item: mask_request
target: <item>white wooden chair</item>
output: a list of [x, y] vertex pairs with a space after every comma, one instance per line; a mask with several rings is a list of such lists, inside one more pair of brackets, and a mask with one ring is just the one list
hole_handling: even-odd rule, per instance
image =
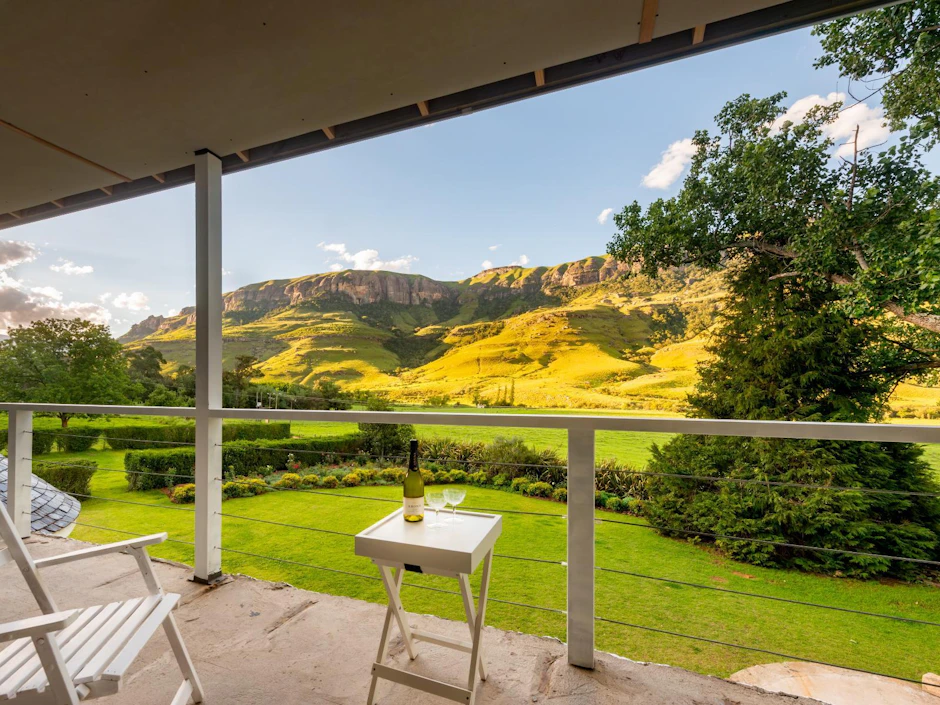
[[[7, 547], [0, 549], [0, 565], [15, 561], [44, 615], [0, 625], [0, 703], [13, 700], [18, 705], [75, 705], [82, 701], [115, 694], [120, 690], [125, 672], [157, 630], [162, 625], [184, 678], [170, 705], [185, 705], [190, 699], [197, 704], [204, 700], [203, 690], [172, 613], [181, 595], [164, 592], [153, 569], [146, 547], [163, 542], [168, 536], [164, 533], [79, 550], [38, 560], [32, 559], [4, 507], [0, 503], [0, 538]], [[79, 609], [60, 611], [42, 582], [37, 569], [93, 558], [113, 552], [130, 553], [136, 560], [149, 594], [144, 597]]]

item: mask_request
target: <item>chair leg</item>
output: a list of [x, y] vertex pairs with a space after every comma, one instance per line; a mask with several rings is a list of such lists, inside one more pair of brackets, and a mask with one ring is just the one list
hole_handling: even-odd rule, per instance
[[184, 678], [189, 681], [192, 687], [191, 699], [195, 703], [204, 703], [204, 692], [202, 686], [178, 628], [173, 614], [169, 614], [163, 624], [165, 632]]

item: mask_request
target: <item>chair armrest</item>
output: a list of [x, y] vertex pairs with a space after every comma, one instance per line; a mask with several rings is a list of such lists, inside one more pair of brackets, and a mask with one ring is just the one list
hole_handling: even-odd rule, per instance
[[24, 637], [33, 637], [58, 631], [69, 625], [79, 614], [80, 610], [69, 610], [11, 622], [0, 624], [0, 643], [11, 641]]
[[38, 559], [34, 561], [37, 568], [41, 568], [99, 556], [117, 552], [124, 552], [130, 549], [140, 548], [161, 543], [167, 539], [167, 533], [160, 533], [108, 544], [96, 546], [50, 557]]

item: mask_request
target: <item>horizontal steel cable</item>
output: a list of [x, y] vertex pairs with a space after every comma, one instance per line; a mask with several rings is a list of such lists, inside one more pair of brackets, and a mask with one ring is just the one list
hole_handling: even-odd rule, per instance
[[635, 629], [647, 631], [716, 645], [770, 655], [790, 661], [796, 661], [821, 665], [837, 668], [914, 683], [921, 685], [921, 681], [901, 676], [888, 674], [807, 658], [756, 647], [749, 646], [681, 633], [659, 628], [635, 624], [613, 619], [595, 616], [595, 621], [604, 622]]
[[96, 471], [100, 471], [127, 474], [178, 478], [193, 480], [193, 475], [184, 475], [168, 473], [159, 473], [143, 471], [136, 471], [124, 469], [98, 467], [92, 468], [86, 465], [69, 464], [66, 460], [62, 462], [56, 461], [46, 461], [44, 462], [54, 463], [56, 467], [60, 468], [79, 469], [92, 469]]
[[623, 575], [643, 579], [707, 590], [734, 595], [780, 602], [797, 605], [830, 610], [909, 623], [940, 627], [940, 623], [917, 619], [879, 613], [870, 612], [848, 608], [809, 602], [794, 599], [747, 592], [662, 577], [648, 575], [604, 567], [596, 566], [595, 570], [599, 571]]
[[[233, 514], [226, 512], [217, 512], [216, 514], [225, 518], [232, 518], [251, 522], [255, 522], [295, 529], [332, 534], [346, 537], [355, 538], [356, 534], [334, 530], [320, 528], [281, 522], [265, 519]], [[494, 557], [525, 561], [558, 565], [567, 565], [561, 561], [505, 554], [494, 553]]]
[[700, 476], [677, 473], [670, 473], [634, 470], [618, 469], [605, 471], [621, 474], [685, 479], [689, 480], [715, 482], [729, 482], [743, 484], [754, 484], [774, 486], [839, 491], [849, 491], [870, 494], [878, 494], [940, 498], [940, 493], [870, 488], [826, 485], [781, 481], [766, 480], [755, 478], [735, 478], [712, 476]]
[[[196, 446], [193, 442], [174, 441], [143, 439], [135, 439], [134, 438], [115, 438], [116, 441], [125, 442], [160, 444], [179, 446]], [[99, 439], [103, 438], [107, 440], [106, 432], [95, 436], [76, 434], [61, 433], [57, 431], [43, 430], [34, 430], [28, 433], [50, 435], [58, 437], [66, 437], [92, 439]]]
[[[77, 521], [74, 521], [73, 524], [84, 527], [89, 528], [136, 536], [141, 537], [149, 535], [145, 534], [107, 527], [98, 526]], [[167, 537], [166, 542], [192, 546], [196, 545], [193, 542], [183, 541]]]
[[[221, 547], [215, 548], [227, 552], [304, 567], [358, 577], [376, 581], [381, 581], [380, 577], [349, 571], [311, 564], [233, 549]], [[549, 612], [560, 614], [567, 614], [563, 610], [488, 597], [488, 602], [492, 602]], [[462, 596], [461, 592], [407, 582], [403, 582], [402, 586], [458, 596]], [[479, 595], [472, 595], [476, 599]]]
[[168, 506], [161, 504], [151, 504], [98, 496], [70, 492], [69, 494], [76, 497], [112, 502], [158, 509], [171, 510], [195, 513], [195, 510], [176, 506]]
[[[378, 455], [361, 452], [346, 452], [323, 450], [288, 448], [257, 446], [265, 451], [275, 451], [301, 454], [326, 455], [344, 457], [364, 457], [374, 460], [381, 460], [388, 461], [397, 460], [404, 461], [409, 459], [407, 455]], [[419, 455], [418, 459], [422, 462], [453, 463], [486, 466], [495, 466], [533, 468], [566, 469], [567, 465], [534, 464], [530, 463], [511, 463], [507, 462], [471, 459], [431, 458]], [[216, 447], [225, 447], [225, 444], [216, 443]]]
[[698, 531], [661, 527], [650, 524], [642, 524], [605, 519], [597, 519], [601, 522], [656, 530], [668, 533], [676, 533], [714, 538], [716, 539], [742, 541], [789, 548], [810, 550], [814, 551], [875, 558], [936, 566], [940, 566], [940, 561], [895, 556], [843, 549], [821, 547], [755, 538], [731, 536]]
[[[328, 491], [297, 488], [277, 487], [267, 485], [268, 489], [275, 491], [283, 491], [319, 495], [349, 499], [354, 499], [398, 504], [400, 500], [362, 495], [343, 494]], [[565, 514], [542, 512], [532, 512], [520, 510], [482, 508], [466, 506], [462, 509], [485, 512], [492, 512], [539, 516], [566, 518]], [[216, 478], [217, 481], [248, 485], [253, 484], [249, 481], [236, 479], [227, 480]]]

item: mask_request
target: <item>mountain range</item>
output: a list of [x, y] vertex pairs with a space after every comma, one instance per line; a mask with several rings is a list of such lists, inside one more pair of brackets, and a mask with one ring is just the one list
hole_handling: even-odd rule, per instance
[[[690, 268], [671, 270], [653, 280], [604, 255], [548, 267], [498, 267], [457, 282], [439, 281], [419, 275], [382, 271], [347, 270], [251, 284], [224, 294], [223, 361], [228, 368], [239, 354], [257, 357], [264, 380], [311, 384], [327, 378], [349, 391], [381, 392], [397, 401], [412, 403], [442, 402], [520, 404], [531, 407], [683, 410], [685, 397], [697, 381], [696, 365], [707, 357], [705, 346], [726, 293], [721, 275]], [[171, 367], [194, 364], [195, 309], [187, 308], [174, 317], [152, 316], [133, 326], [120, 340], [130, 348], [151, 345], [161, 351]], [[936, 389], [927, 398], [906, 398], [903, 384], [899, 403], [936, 403]]]

